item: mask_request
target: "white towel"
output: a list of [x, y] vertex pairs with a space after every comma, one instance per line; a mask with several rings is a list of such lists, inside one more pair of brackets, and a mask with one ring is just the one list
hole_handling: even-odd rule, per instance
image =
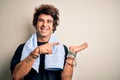
[[[46, 54], [45, 57], [45, 69], [48, 70], [59, 70], [63, 69], [64, 64], [65, 54], [64, 46], [61, 44], [57, 45], [52, 47], [53, 52], [52, 50], [53, 53], [51, 54]], [[32, 35], [25, 44], [22, 52], [21, 60], [25, 59], [26, 57], [30, 55], [30, 54], [37, 46], [37, 33], [36, 33], [32, 34]], [[39, 72], [40, 57], [39, 55], [38, 57], [35, 61], [32, 67], [38, 72]], [[57, 38], [52, 34], [49, 40], [49, 43], [58, 42], [59, 42]]]

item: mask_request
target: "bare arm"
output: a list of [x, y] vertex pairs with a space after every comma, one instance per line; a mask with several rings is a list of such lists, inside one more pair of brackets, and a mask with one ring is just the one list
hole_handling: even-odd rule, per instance
[[[63, 80], [71, 80], [72, 78], [74, 65], [75, 58], [69, 57], [67, 57], [67, 58], [64, 69], [63, 70], [61, 75], [62, 79]], [[69, 49], [70, 51], [76, 54], [78, 52], [79, 52], [84, 49], [87, 48], [87, 43], [85, 43], [79, 46], [70, 46]]]
[[[22, 79], [30, 71], [35, 60], [35, 56], [33, 56], [38, 54], [35, 54], [36, 52], [35, 52], [36, 50], [32, 52], [30, 55], [20, 62], [15, 66], [12, 76], [13, 77], [13, 80], [19, 80]], [[37, 48], [36, 48], [37, 49]], [[34, 54], [34, 55], [33, 54]]]
[[74, 59], [69, 60], [71, 59], [69, 59], [65, 60], [69, 62], [67, 63], [66, 61], [65, 66], [63, 70], [61, 75], [62, 79], [63, 80], [71, 80], [72, 78], [73, 73], [73, 69], [74, 65], [73, 66]]

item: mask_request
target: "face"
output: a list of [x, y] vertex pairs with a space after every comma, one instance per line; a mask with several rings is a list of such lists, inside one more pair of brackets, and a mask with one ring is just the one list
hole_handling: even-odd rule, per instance
[[40, 15], [39, 16], [37, 21], [36, 30], [38, 34], [38, 37], [43, 38], [49, 38], [53, 31], [53, 17], [52, 19], [51, 15], [42, 14]]

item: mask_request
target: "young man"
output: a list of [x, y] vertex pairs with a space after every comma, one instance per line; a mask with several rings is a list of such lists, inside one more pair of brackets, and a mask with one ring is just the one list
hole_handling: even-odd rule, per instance
[[86, 48], [87, 48], [87, 43], [85, 43], [79, 46], [70, 46], [69, 48], [69, 52], [65, 45], [62, 45], [59, 41], [53, 34], [56, 30], [57, 24], [58, 26], [59, 16], [59, 10], [52, 5], [44, 4], [39, 7], [35, 9], [34, 17], [33, 20], [33, 24], [36, 30], [36, 31], [30, 38], [26, 43], [20, 45], [17, 49], [11, 61], [11, 65], [10, 67], [12, 75], [13, 80], [22, 80], [20, 79], [29, 80], [71, 80], [72, 78], [74, 64], [75, 56], [76, 58], [76, 53]]

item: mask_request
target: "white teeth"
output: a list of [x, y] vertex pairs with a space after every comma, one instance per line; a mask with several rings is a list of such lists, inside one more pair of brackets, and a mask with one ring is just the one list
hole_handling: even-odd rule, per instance
[[41, 28], [42, 33], [43, 32], [47, 32], [47, 29], [43, 28]]

